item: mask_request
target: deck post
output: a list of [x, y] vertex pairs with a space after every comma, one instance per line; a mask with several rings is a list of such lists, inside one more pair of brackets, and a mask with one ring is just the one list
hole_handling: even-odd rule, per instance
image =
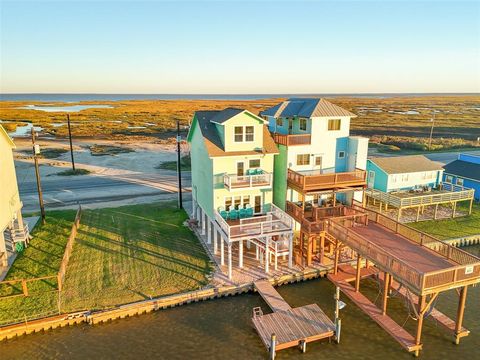
[[231, 280], [232, 278], [232, 244], [230, 241], [228, 244], [228, 279]]
[[302, 353], [305, 353], [306, 351], [306, 344], [307, 344], [305, 340], [301, 340], [300, 343], [300, 351], [301, 349]]
[[196, 214], [196, 219], [198, 223], [198, 226], [202, 225], [201, 224], [201, 210], [200, 206], [197, 206], [196, 210], [197, 216]]
[[452, 218], [456, 217], [455, 216], [457, 202], [456, 201], [453, 203], [452, 210]]
[[324, 263], [324, 257], [325, 239], [325, 232], [322, 232], [321, 236], [320, 245], [320, 264], [323, 265]]
[[401, 218], [402, 209], [400, 206], [398, 209], [397, 218], [397, 222], [400, 222]]
[[192, 210], [191, 217], [192, 219], [196, 219], [196, 200], [194, 199], [192, 199]]
[[255, 243], [255, 249], [256, 253], [255, 258], [257, 260], [259, 260], [259, 248]]
[[205, 217], [207, 216], [203, 210], [202, 208], [201, 213], [201, 218], [202, 230], [201, 234], [204, 235], [206, 234], [206, 228]]
[[293, 234], [290, 234], [289, 237], [289, 246], [288, 263], [288, 267], [291, 268], [292, 268], [293, 264]]
[[[424, 295], [420, 295], [419, 297], [418, 304], [418, 312], [417, 329], [415, 339], [415, 345], [420, 345], [421, 341], [422, 329], [424, 317], [424, 311], [425, 303], [426, 299]], [[415, 352], [415, 356], [419, 356], [419, 350], [418, 348]]]
[[217, 254], [218, 250], [218, 231], [214, 226], [214, 237], [213, 241], [214, 249], [214, 255]]
[[419, 220], [420, 214], [420, 208], [422, 207], [418, 206], [417, 209], [416, 222], [420, 221]]
[[472, 197], [470, 201], [469, 211], [469, 215], [471, 215], [473, 206], [473, 202], [474, 198]]
[[221, 265], [223, 266], [225, 265], [224, 254], [224, 241], [225, 241], [222, 235], [221, 239], [220, 254]]
[[335, 276], [338, 272], [339, 254], [339, 249], [338, 240], [337, 240], [335, 245], [335, 249], [334, 266], [334, 274]]
[[437, 213], [439, 204], [438, 203], [435, 205], [434, 214], [434, 220], [438, 219], [437, 218]]
[[460, 295], [458, 307], [457, 311], [457, 315], [455, 329], [455, 338], [456, 336], [455, 343], [458, 345], [460, 341], [460, 337], [458, 336], [461, 331], [464, 314], [465, 307], [467, 294], [467, 286], [464, 286], [460, 291]]
[[239, 243], [239, 267], [242, 268], [243, 268], [243, 240], [240, 240]]
[[276, 336], [274, 332], [271, 336], [270, 352], [270, 360], [274, 360], [276, 355]]
[[[312, 238], [311, 236], [307, 235], [307, 266], [311, 266], [312, 262], [312, 249], [313, 245]], [[304, 235], [305, 237], [305, 232]]]
[[359, 253], [357, 253], [357, 265], [356, 274], [355, 287], [355, 291], [358, 292], [359, 292], [360, 285], [361, 265], [361, 257]]
[[265, 246], [265, 273], [269, 273], [269, 253], [270, 255], [269, 248], [269, 240], [270, 240], [269, 236], [266, 237]]
[[389, 281], [390, 274], [386, 272], [384, 274], [384, 283], [382, 307], [382, 314], [385, 315], [386, 315], [388, 299], [388, 290], [390, 279]]
[[211, 244], [212, 242], [212, 224], [208, 216], [208, 215], [206, 216], [207, 222], [206, 226], [207, 228], [207, 244]]

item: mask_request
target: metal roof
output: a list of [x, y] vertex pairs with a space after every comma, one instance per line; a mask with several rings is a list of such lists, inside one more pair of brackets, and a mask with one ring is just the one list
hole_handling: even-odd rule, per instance
[[274, 118], [283, 117], [294, 117], [294, 116], [307, 118], [316, 117], [346, 116], [351, 117], [356, 117], [356, 115], [322, 98], [291, 98], [264, 111], [259, 115], [266, 116], [273, 116]]

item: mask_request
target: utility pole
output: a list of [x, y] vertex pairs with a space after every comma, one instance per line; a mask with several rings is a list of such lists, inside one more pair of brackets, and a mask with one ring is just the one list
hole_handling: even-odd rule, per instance
[[37, 189], [39, 198], [39, 203], [40, 207], [42, 224], [46, 223], [45, 209], [44, 208], [43, 198], [41, 186], [41, 182], [39, 170], [38, 160], [37, 156], [40, 152], [40, 150], [39, 146], [35, 144], [35, 131], [33, 125], [31, 129], [33, 155], [35, 168], [37, 185]]
[[433, 110], [433, 116], [431, 120], [431, 127], [430, 131], [429, 144], [428, 149], [431, 150], [431, 146], [433, 133], [434, 128], [435, 116], [435, 110]]
[[177, 121], [177, 164], [178, 184], [178, 203], [179, 209], [183, 209], [182, 193], [181, 172], [181, 160], [180, 145], [181, 141], [180, 130], [180, 124], [178, 120]]
[[75, 173], [75, 165], [73, 152], [72, 139], [71, 131], [70, 120], [69, 114], [67, 114], [67, 121], [69, 137], [70, 148], [71, 156], [72, 168]]

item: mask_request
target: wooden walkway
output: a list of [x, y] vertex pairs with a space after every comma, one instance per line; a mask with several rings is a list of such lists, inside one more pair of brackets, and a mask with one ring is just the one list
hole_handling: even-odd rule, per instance
[[360, 292], [356, 292], [354, 287], [345, 280], [348, 276], [344, 275], [343, 276], [341, 270], [337, 275], [329, 274], [327, 278], [331, 281], [365, 313], [370, 317], [389, 334], [405, 349], [410, 352], [416, 351], [421, 349], [422, 345], [415, 345], [415, 338], [387, 315], [383, 315], [381, 310]]
[[268, 280], [255, 281], [254, 286], [255, 288], [262, 297], [269, 307], [271, 308], [273, 312], [286, 311], [293, 310], [290, 306], [281, 296], [270, 283]]
[[332, 337], [335, 335], [335, 325], [326, 315], [317, 304], [312, 304], [292, 309], [274, 288], [267, 280], [261, 280], [254, 283], [256, 289], [268, 305], [275, 312], [268, 314], [255, 313], [252, 319], [253, 324], [266, 348], [270, 351], [272, 334], [275, 334], [276, 338], [275, 351], [306, 344], [306, 343]]
[[[459, 337], [464, 337], [469, 335], [470, 331], [466, 328], [462, 327], [458, 335], [455, 332], [456, 322], [435, 308], [429, 314], [432, 319], [436, 320], [438, 324], [448, 331], [450, 331]], [[416, 307], [418, 304], [418, 296], [410, 292], [410, 294], [407, 294], [407, 288], [400, 286], [400, 284], [393, 279], [391, 289], [396, 292], [400, 295], [411, 300]], [[383, 273], [378, 273], [379, 279], [383, 284], [384, 275]]]

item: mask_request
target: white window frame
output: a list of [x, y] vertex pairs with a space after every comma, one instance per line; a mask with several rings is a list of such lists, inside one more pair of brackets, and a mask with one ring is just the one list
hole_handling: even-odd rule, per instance
[[[261, 159], [249, 159], [248, 162], [248, 168], [251, 169], [260, 169], [261, 167]], [[250, 163], [252, 161], [257, 161], [259, 162], [259, 166], [257, 167], [252, 167]]]
[[[234, 126], [233, 133], [233, 139], [234, 143], [243, 143], [245, 139], [245, 130], [244, 126]], [[236, 135], [237, 137], [236, 130], [237, 128], [241, 128], [242, 129], [241, 140], [239, 141], [236, 140]]]
[[[307, 131], [308, 127], [308, 119], [304, 118], [299, 118], [299, 130], [302, 131]], [[305, 128], [303, 129], [301, 125], [302, 123], [303, 120], [305, 123]]]
[[[332, 119], [328, 119], [327, 124], [327, 130], [330, 131], [340, 131], [341, 129], [342, 123], [342, 119], [336, 118]], [[334, 121], [339, 123], [338, 129], [330, 129], [330, 121]]]
[[[338, 154], [338, 158], [342, 159], [345, 158], [346, 154], [346, 152], [344, 151], [339, 151]], [[344, 155], [341, 155], [342, 154]]]
[[283, 118], [280, 117], [274, 120], [276, 120], [276, 126], [283, 127]]
[[446, 175], [445, 180], [445, 182], [449, 183], [453, 183], [453, 176], [451, 175]]
[[[233, 133], [233, 139], [234, 143], [251, 143], [255, 142], [255, 126], [253, 125], [241, 125], [239, 126], [234, 126]], [[248, 127], [252, 127], [253, 129], [253, 133], [250, 135], [253, 135], [252, 140], [247, 140], [246, 128]], [[236, 138], [236, 131], [235, 133], [236, 128], [242, 128], [242, 139], [241, 141], [237, 141]]]
[[[296, 154], [296, 165], [299, 166], [309, 166], [311, 162], [310, 159], [310, 154]], [[307, 156], [308, 160], [308, 163], [306, 164], [299, 164], [298, 161], [298, 156], [303, 156], [303, 157]]]
[[461, 186], [463, 187], [464, 185], [464, 179], [459, 177], [457, 177], [456, 180], [456, 185]]

